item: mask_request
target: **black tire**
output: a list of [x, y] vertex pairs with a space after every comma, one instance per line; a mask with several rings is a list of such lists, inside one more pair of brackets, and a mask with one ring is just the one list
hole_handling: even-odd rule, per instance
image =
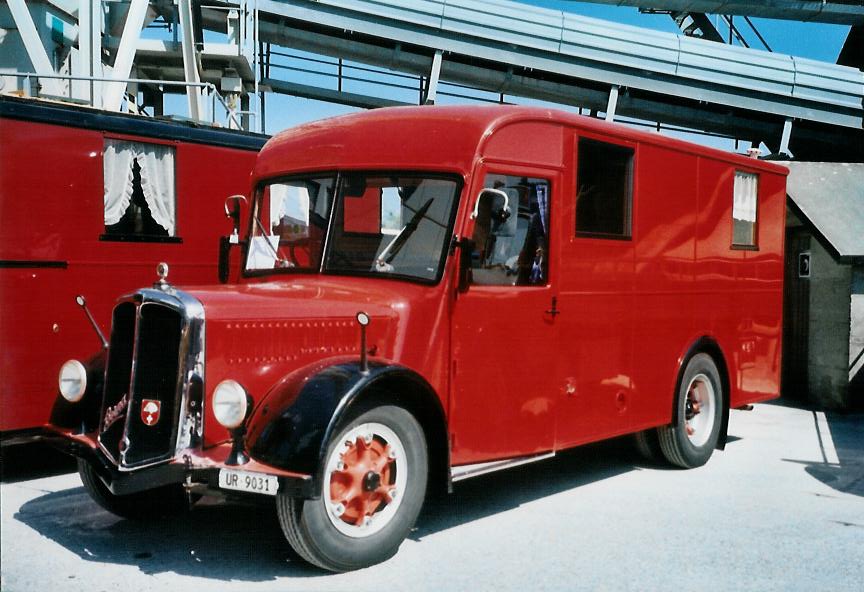
[[674, 465], [684, 468], [693, 468], [704, 465], [712, 455], [718, 441], [725, 397], [718, 369], [712, 358], [708, 354], [698, 353], [688, 360], [676, 392], [673, 424], [658, 428], [660, 449], [667, 460]]
[[[282, 495], [277, 496], [277, 513], [281, 527], [291, 547], [306, 561], [323, 569], [338, 572], [353, 570], [379, 563], [393, 556], [415, 523], [424, 502], [428, 478], [428, 454], [423, 429], [412, 415], [401, 407], [383, 405], [358, 414], [343, 423], [336, 436], [327, 445], [327, 467], [324, 471], [319, 499], [305, 500]], [[399, 450], [398, 455], [384, 456], [382, 450], [374, 451], [384, 468], [372, 481], [376, 484], [386, 482], [383, 487], [395, 487], [398, 483], [403, 489], [386, 504], [376, 499], [363, 508], [374, 506], [371, 514], [361, 512], [357, 523], [346, 522], [350, 512], [343, 503], [333, 503], [329, 480], [334, 479], [339, 487], [338, 474], [358, 474], [345, 469], [348, 457], [363, 446], [360, 438], [353, 439], [363, 428], [373, 434], [372, 445], [384, 450]], [[362, 494], [350, 499], [363, 504], [376, 493], [367, 491], [368, 482], [364, 478]], [[349, 465], [351, 470], [364, 466], [359, 463]], [[334, 512], [337, 506], [343, 509], [341, 517]], [[333, 471], [328, 470], [331, 466], [343, 467]], [[372, 521], [377, 521], [373, 531]]]
[[645, 430], [632, 434], [632, 444], [635, 451], [641, 459], [653, 464], [665, 464], [666, 459], [660, 447], [658, 431], [654, 428]]
[[[128, 495], [116, 495], [111, 492], [98, 476], [90, 463], [78, 458], [78, 472], [85, 489], [94, 501], [102, 508], [115, 515], [128, 519], [137, 520], [180, 513], [189, 510], [189, 500], [185, 491], [181, 485], [170, 485]], [[195, 496], [193, 502], [200, 496]]]

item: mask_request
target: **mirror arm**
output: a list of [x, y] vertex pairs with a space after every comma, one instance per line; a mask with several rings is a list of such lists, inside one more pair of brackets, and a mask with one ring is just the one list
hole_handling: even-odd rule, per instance
[[470, 216], [470, 220], [475, 220], [479, 214], [479, 209], [481, 198], [484, 193], [491, 193], [498, 196], [503, 197], [504, 201], [503, 211], [510, 214], [509, 197], [506, 192], [498, 189], [489, 188], [485, 188], [480, 191], [475, 202], [474, 208]]
[[[229, 196], [225, 201], [224, 206], [225, 214], [227, 218], [232, 219], [234, 226], [232, 235], [237, 236], [239, 241], [240, 210], [239, 203], [241, 201], [248, 204], [247, 198], [243, 195], [239, 194]], [[230, 203], [233, 207], [229, 207]]]

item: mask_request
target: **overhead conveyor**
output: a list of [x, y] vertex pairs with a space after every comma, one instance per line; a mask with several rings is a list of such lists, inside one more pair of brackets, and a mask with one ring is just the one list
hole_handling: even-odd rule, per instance
[[[505, 0], [258, 0], [260, 40], [283, 46], [429, 77], [498, 92], [574, 105], [604, 112], [614, 103], [616, 115], [677, 125], [763, 142], [777, 152], [784, 137], [789, 140], [788, 150], [829, 158], [827, 152], [843, 152], [842, 159], [864, 152], [861, 129], [864, 124], [864, 73], [855, 69], [797, 57], [732, 46], [594, 19]], [[314, 88], [279, 80], [268, 80], [274, 90], [316, 98]], [[333, 97], [333, 90], [326, 90], [321, 98]]]
[[[142, 37], [139, 18], [114, 19], [117, 10], [109, 10], [106, 34], [101, 35], [101, 0], [80, 0], [79, 30], [92, 31], [79, 41], [85, 72], [76, 78], [89, 81], [93, 89], [87, 96], [96, 105], [106, 92], [116, 108], [118, 82], [126, 78], [132, 55], [138, 82], [153, 79], [185, 84], [194, 96], [205, 83], [229, 93], [244, 114], [250, 114], [249, 96], [263, 90], [364, 107], [392, 105], [407, 100], [395, 84], [377, 96], [356, 91], [363, 84], [342, 89], [342, 63], [382, 68], [421, 87], [414, 102], [434, 104], [448, 85], [462, 85], [503, 96], [542, 100], [583, 108], [612, 121], [627, 117], [644, 123], [676, 126], [766, 144], [772, 151], [810, 160], [864, 161], [864, 71], [848, 67], [605, 21], [507, 0], [208, 0], [204, 2], [160, 0], [148, 2], [148, 10], [174, 29], [174, 40]], [[269, 69], [259, 58], [271, 44], [332, 60], [341, 72], [332, 86], [301, 68]], [[765, 3], [656, 0], [650, 6], [709, 11], [747, 11], [756, 14], [768, 5], [795, 4], [792, 0]], [[834, 7], [855, 17], [863, 2], [833, 0], [803, 20], [824, 18]], [[54, 76], [34, 40], [28, 47], [44, 90]], [[102, 60], [105, 49], [116, 65], [102, 93]], [[110, 23], [125, 22], [136, 43], [126, 43]], [[161, 101], [162, 85], [144, 84], [143, 92], [155, 96], [154, 105]], [[801, 15], [818, 3], [801, 0]], [[220, 32], [227, 35], [227, 43], [213, 42]], [[194, 117], [197, 102], [190, 99], [190, 116]], [[17, 9], [25, 4], [17, 0], [9, 5]], [[188, 37], [195, 30], [202, 39]]]

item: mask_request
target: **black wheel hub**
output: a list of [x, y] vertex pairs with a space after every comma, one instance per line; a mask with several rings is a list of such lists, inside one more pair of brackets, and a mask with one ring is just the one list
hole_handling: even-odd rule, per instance
[[373, 471], [369, 471], [364, 477], [363, 482], [363, 487], [365, 491], [373, 491], [377, 490], [380, 486], [381, 482], [381, 477], [379, 473]]

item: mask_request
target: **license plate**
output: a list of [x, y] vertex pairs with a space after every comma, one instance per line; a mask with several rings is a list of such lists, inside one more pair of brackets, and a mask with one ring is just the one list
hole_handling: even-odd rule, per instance
[[263, 474], [227, 469], [220, 469], [219, 474], [219, 488], [269, 495], [277, 495], [279, 485], [277, 477]]

